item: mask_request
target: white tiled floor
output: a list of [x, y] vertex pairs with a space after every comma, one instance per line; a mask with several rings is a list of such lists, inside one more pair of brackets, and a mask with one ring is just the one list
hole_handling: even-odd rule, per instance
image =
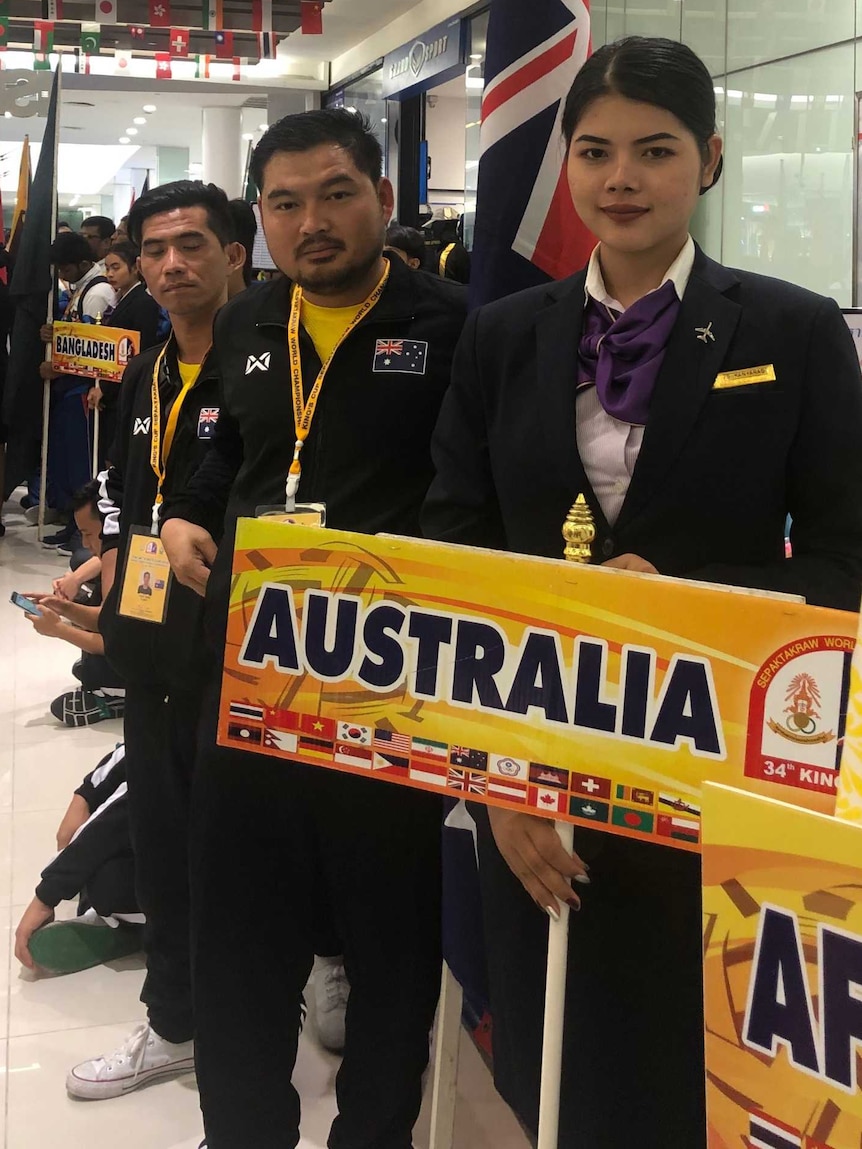
[[[38, 546], [35, 528], [27, 526], [15, 503], [3, 508], [8, 535], [0, 541], [0, 1149], [45, 1149], [55, 1145], [99, 1149], [197, 1149], [202, 1133], [194, 1077], [156, 1085], [120, 1099], [96, 1103], [75, 1102], [66, 1096], [64, 1082], [67, 1069], [79, 1060], [114, 1049], [144, 1015], [138, 999], [143, 973], [140, 959], [129, 959], [65, 978], [34, 979], [20, 968], [12, 953], [12, 934], [21, 912], [30, 900], [40, 872], [53, 853], [55, 831], [76, 784], [123, 735], [119, 720], [73, 731], [56, 724], [47, 707], [52, 698], [73, 685], [69, 669], [75, 656], [71, 645], [37, 636], [21, 612], [7, 603], [11, 591], [47, 590], [51, 580], [65, 569], [65, 559]], [[527, 1149], [527, 1143], [510, 1112], [500, 1100], [478, 1055], [465, 1037], [462, 1041], [455, 1149]], [[334, 1078], [340, 1061], [322, 1050], [315, 1038], [312, 1016], [302, 1040], [294, 1081], [303, 1098], [303, 1149], [323, 1149], [335, 1111]], [[428, 1097], [415, 1133], [415, 1149], [427, 1149], [429, 1121]], [[60, 908], [66, 916], [74, 912], [72, 905]]]

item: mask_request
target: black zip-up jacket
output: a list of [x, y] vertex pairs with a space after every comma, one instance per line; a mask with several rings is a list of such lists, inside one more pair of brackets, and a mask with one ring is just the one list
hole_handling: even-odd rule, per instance
[[75, 792], [85, 799], [91, 815], [78, 830], [70, 842], [42, 872], [41, 881], [35, 891], [36, 897], [46, 905], [56, 907], [61, 901], [72, 900], [78, 896], [98, 869], [112, 859], [132, 855], [129, 825], [124, 744], [120, 744], [111, 754], [105, 756]]
[[[131, 361], [122, 379], [117, 434], [110, 452], [111, 464], [100, 476], [103, 553], [118, 547], [117, 576], [101, 612], [99, 623], [109, 661], [128, 683], [162, 684], [188, 689], [203, 677], [205, 656], [200, 631], [202, 610], [199, 596], [173, 579], [165, 622], [160, 625], [117, 615], [117, 605], [129, 532], [132, 527], [150, 526], [158, 482], [150, 461], [152, 425], [152, 373], [161, 348], [154, 347]], [[203, 460], [211, 444], [220, 404], [221, 384], [215, 353], [209, 353], [196, 383], [183, 404], [168, 461], [163, 497], [182, 490]], [[171, 339], [160, 372], [159, 387], [162, 415], [162, 438], [171, 406], [181, 387], [175, 344]]]
[[[433, 475], [430, 439], [449, 380], [452, 357], [466, 317], [466, 290], [434, 276], [412, 270], [395, 257], [381, 300], [338, 348], [326, 377], [303, 454], [298, 501], [326, 503], [328, 527], [370, 533], [419, 534], [419, 512]], [[251, 515], [262, 505], [284, 505], [287, 472], [293, 457], [295, 438], [286, 332], [292, 284], [286, 278], [237, 295], [216, 317], [215, 340], [224, 386], [222, 409], [210, 453], [184, 491], [174, 486], [161, 519], [182, 518], [204, 527], [216, 539], [225, 532], [207, 589], [207, 632], [216, 650], [223, 649], [236, 518]], [[310, 337], [302, 328], [300, 336], [304, 387], [306, 398], [321, 366]]]

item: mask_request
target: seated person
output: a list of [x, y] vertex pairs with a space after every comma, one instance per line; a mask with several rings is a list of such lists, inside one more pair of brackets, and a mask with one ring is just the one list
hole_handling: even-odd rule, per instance
[[[27, 969], [55, 974], [71, 973], [140, 951], [143, 920], [135, 897], [134, 870], [126, 796], [125, 751], [122, 743], [110, 754], [105, 756], [75, 792], [57, 833], [58, 856], [42, 871], [41, 880], [15, 931], [15, 955]], [[78, 917], [55, 922], [55, 910], [59, 902], [79, 898]]]
[[423, 268], [426, 256], [426, 247], [424, 238], [421, 232], [414, 228], [403, 226], [397, 223], [391, 223], [388, 228], [386, 234], [386, 250], [397, 255], [410, 267], [415, 270]]
[[[51, 714], [70, 727], [83, 726], [123, 715], [125, 691], [119, 678], [108, 664], [104, 656], [104, 640], [97, 630], [101, 605], [86, 605], [70, 599], [67, 595], [75, 583], [65, 576], [55, 582], [52, 594], [31, 593], [27, 596], [39, 606], [40, 615], [26, 615], [36, 631], [43, 636], [59, 638], [78, 648], [84, 653], [72, 669], [83, 685], [58, 697], [51, 704]], [[101, 550], [101, 522], [98, 512], [98, 484], [92, 480], [74, 495], [73, 504], [75, 523], [88, 550], [97, 558]], [[93, 565], [87, 562], [82, 569], [92, 575]]]

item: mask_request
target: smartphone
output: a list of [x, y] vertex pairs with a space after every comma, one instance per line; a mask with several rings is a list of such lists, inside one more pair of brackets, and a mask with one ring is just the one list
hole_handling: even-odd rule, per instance
[[38, 608], [34, 602], [21, 594], [13, 591], [10, 597], [11, 603], [26, 611], [26, 612], [40, 617], [42, 613]]

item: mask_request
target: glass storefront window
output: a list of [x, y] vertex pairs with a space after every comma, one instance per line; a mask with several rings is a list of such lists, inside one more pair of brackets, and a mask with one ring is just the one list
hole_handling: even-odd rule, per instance
[[484, 70], [489, 14], [486, 10], [474, 17], [470, 22], [469, 55], [466, 77], [466, 158], [463, 229], [463, 244], [472, 252], [476, 212], [480, 147], [481, 110], [484, 87]]
[[382, 95], [382, 67], [347, 86], [330, 102], [364, 114], [371, 120], [384, 152], [384, 175], [389, 175], [389, 161], [390, 141], [393, 131], [389, 126], [394, 115], [397, 124], [397, 104], [384, 99]]

